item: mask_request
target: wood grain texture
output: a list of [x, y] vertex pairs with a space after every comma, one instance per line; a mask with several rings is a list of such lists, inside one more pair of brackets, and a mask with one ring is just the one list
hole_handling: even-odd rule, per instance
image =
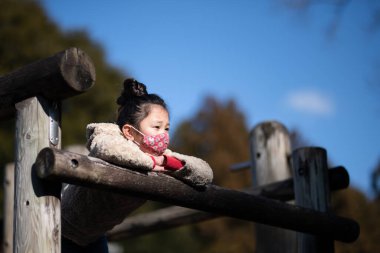
[[82, 93], [92, 87], [95, 81], [95, 68], [89, 56], [79, 49], [75, 48], [71, 48], [45, 59], [43, 59], [22, 67], [6, 75], [0, 77], [0, 120], [8, 118], [14, 115], [15, 111], [15, 104], [33, 96], [41, 95], [50, 100], [61, 100]]
[[173, 206], [165, 208], [153, 212], [145, 213], [131, 217], [126, 219], [120, 224], [114, 227], [111, 231], [107, 232], [107, 238], [112, 241], [117, 240], [124, 240], [124, 239], [138, 236], [162, 230], [181, 226], [187, 224], [194, 224], [201, 221], [208, 220], [212, 218], [211, 216], [218, 217], [218, 215], [212, 213], [202, 212], [197, 210], [176, 206]]
[[[297, 205], [319, 211], [327, 213], [329, 212], [330, 195], [327, 161], [327, 154], [324, 149], [316, 147], [310, 147], [308, 148], [301, 148], [294, 151], [292, 158], [293, 159], [295, 199]], [[320, 236], [313, 236], [308, 234], [298, 233], [298, 253], [334, 253], [334, 246], [332, 239]]]
[[33, 252], [49, 253], [54, 252], [60, 252], [61, 248], [60, 205], [60, 185], [56, 184], [55, 185], [44, 182], [37, 177], [33, 165], [37, 155], [40, 150], [45, 147], [49, 147], [49, 118], [46, 112], [49, 110], [50, 103], [41, 98], [32, 97], [16, 104], [17, 113], [16, 126], [16, 156], [15, 187], [14, 248], [14, 252], [18, 253]]
[[4, 204], [3, 202], [4, 210], [4, 231], [3, 252], [6, 253], [13, 253], [13, 232], [14, 204], [14, 181], [15, 163], [10, 163], [5, 166], [4, 181]]
[[[128, 217], [120, 224], [107, 233], [108, 239], [111, 240], [122, 240], [159, 231], [213, 219], [221, 216], [214, 213], [203, 212], [198, 210], [174, 206], [139, 215]], [[294, 199], [294, 186], [293, 177], [282, 181], [256, 187], [243, 190], [243, 191], [256, 196], [260, 196], [273, 199], [273, 200], [288, 201]], [[330, 169], [329, 170], [329, 181], [331, 185], [331, 190], [337, 190], [346, 188], [348, 185], [349, 177], [347, 171], [342, 166]]]
[[166, 175], [154, 172], [146, 174], [113, 165], [99, 159], [51, 148], [45, 148], [39, 153], [35, 165], [39, 176], [48, 180], [63, 182], [117, 192], [166, 203], [232, 217], [312, 234], [323, 235], [339, 240], [349, 242], [356, 240], [358, 233], [358, 226], [355, 221], [329, 214], [321, 213], [313, 210], [302, 208], [265, 198], [252, 195], [248, 193], [219, 187], [215, 185], [209, 185], [205, 188], [197, 189]]
[[[253, 187], [258, 187], [292, 178], [289, 160], [291, 152], [290, 138], [287, 129], [283, 125], [275, 121], [268, 121], [258, 125], [251, 131], [250, 138], [250, 146], [252, 170]], [[256, 242], [256, 253], [273, 253], [277, 252], [286, 253], [294, 253], [296, 249], [296, 234], [295, 232], [261, 224], [256, 224], [255, 228]]]

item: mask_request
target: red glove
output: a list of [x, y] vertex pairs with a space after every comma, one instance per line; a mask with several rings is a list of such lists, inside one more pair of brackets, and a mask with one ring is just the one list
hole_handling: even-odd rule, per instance
[[165, 169], [175, 171], [181, 169], [185, 164], [186, 163], [176, 158], [170, 156], [164, 155], [164, 160], [163, 165]]

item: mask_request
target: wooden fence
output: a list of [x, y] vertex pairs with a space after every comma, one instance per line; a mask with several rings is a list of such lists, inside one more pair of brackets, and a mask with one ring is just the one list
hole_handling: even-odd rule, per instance
[[[251, 131], [251, 147], [254, 188], [239, 191], [211, 185], [201, 188], [195, 188], [164, 174], [148, 173], [141, 173], [116, 166], [96, 158], [60, 150], [60, 103], [62, 99], [82, 93], [93, 85], [95, 78], [94, 67], [87, 55], [81, 50], [72, 48], [41, 61], [26, 66], [8, 75], [0, 77], [0, 119], [9, 118], [16, 112], [16, 151], [14, 193], [13, 244], [9, 242], [9, 233], [3, 248], [8, 252], [13, 246], [13, 252], [61, 252], [60, 201], [59, 197], [61, 182], [69, 183], [131, 195], [176, 205], [174, 207], [137, 217], [130, 217], [107, 234], [110, 239], [118, 239], [222, 216], [228, 216], [262, 224], [257, 228], [264, 237], [259, 240], [257, 252], [278, 252], [278, 248], [273, 248], [265, 243], [266, 237], [271, 236], [281, 245], [281, 253], [286, 249], [300, 252], [333, 252], [333, 240], [352, 242], [356, 240], [359, 234], [359, 225], [351, 219], [336, 216], [329, 212], [329, 191], [348, 187], [348, 174], [343, 167], [327, 169], [327, 155], [324, 149], [312, 147], [290, 151], [290, 144], [286, 129], [278, 122], [264, 122]], [[298, 231], [296, 244], [296, 235], [290, 231], [277, 230], [272, 227]], [[10, 213], [6, 213], [4, 223], [9, 224]], [[294, 198], [295, 202], [286, 203]], [[8, 208], [6, 212], [13, 211]]]
[[[39, 179], [32, 168], [38, 153], [43, 147], [51, 147], [60, 148], [61, 143], [60, 130], [60, 106], [61, 100], [84, 92], [94, 84], [95, 78], [95, 69], [90, 59], [82, 50], [72, 48], [45, 59], [23, 67], [7, 75], [0, 77], [0, 120], [16, 116], [16, 148], [14, 186], [13, 245], [6, 245], [5, 250], [13, 247], [13, 252], [61, 252], [60, 183], [52, 183]], [[6, 213], [5, 220], [12, 215]], [[8, 238], [6, 243], [10, 243]]]

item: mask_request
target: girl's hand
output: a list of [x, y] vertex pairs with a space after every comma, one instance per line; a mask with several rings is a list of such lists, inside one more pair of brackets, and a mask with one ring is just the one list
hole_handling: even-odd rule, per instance
[[151, 155], [147, 153], [150, 157], [151, 156], [155, 163], [154, 168], [153, 167], [152, 171], [159, 172], [164, 172], [168, 171], [168, 170], [164, 168], [165, 158], [162, 154], [162, 156], [157, 156]]
[[161, 156], [156, 156], [150, 155], [152, 159], [154, 162], [153, 171], [162, 172], [175, 171], [181, 169], [185, 164], [186, 163], [173, 157], [163, 155]]
[[159, 172], [166, 172], [169, 170], [167, 170], [162, 166], [156, 165], [152, 170], [152, 171]]
[[163, 155], [159, 156], [149, 155], [154, 158], [155, 161], [157, 166], [163, 166], [165, 161], [165, 157]]

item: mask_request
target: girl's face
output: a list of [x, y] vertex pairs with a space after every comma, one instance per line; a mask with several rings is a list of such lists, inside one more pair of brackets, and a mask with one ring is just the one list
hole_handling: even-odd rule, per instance
[[155, 135], [169, 131], [169, 117], [168, 113], [162, 106], [158, 105], [151, 105], [150, 112], [147, 117], [144, 118], [140, 123], [139, 129], [143, 134], [148, 135]]
[[[151, 105], [150, 112], [147, 117], [144, 118], [140, 123], [138, 130], [145, 135], [149, 135], [148, 136], [160, 134], [169, 131], [169, 117], [168, 113], [162, 106], [158, 105]], [[132, 128], [129, 128], [129, 132], [132, 138], [128, 138], [127, 134], [125, 132], [124, 134], [127, 138], [136, 141], [137, 143], [141, 143], [143, 139], [143, 136]], [[147, 152], [142, 145], [140, 148], [143, 152]]]

